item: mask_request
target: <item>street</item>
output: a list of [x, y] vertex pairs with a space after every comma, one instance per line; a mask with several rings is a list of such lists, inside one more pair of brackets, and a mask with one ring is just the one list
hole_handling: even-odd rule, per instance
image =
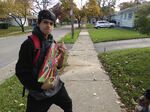
[[[0, 41], [0, 68], [2, 68], [7, 65], [13, 62], [18, 59], [18, 54], [20, 47], [21, 43], [28, 37], [26, 36], [32, 34], [30, 33], [22, 35], [21, 35], [9, 37], [7, 38], [1, 38]], [[146, 47], [150, 46], [150, 40], [149, 38], [145, 38], [143, 39], [139, 39], [125, 40], [117, 41], [107, 42], [103, 42], [94, 44], [94, 46], [97, 52], [103, 52], [113, 50], [122, 49], [133, 48]], [[62, 27], [54, 29], [53, 33], [54, 37], [54, 39], [58, 41], [58, 40], [66, 34], [70, 32], [70, 26], [64, 26], [66, 27]], [[67, 47], [71, 48], [72, 47], [67, 45]]]
[[[13, 62], [18, 59], [18, 54], [20, 47], [21, 43], [26, 39], [28, 35], [31, 35], [31, 33], [29, 33], [27, 34], [14, 36], [6, 38], [1, 38], [0, 41], [0, 69]], [[70, 26], [64, 26], [66, 27], [62, 27], [54, 29], [52, 33], [53, 33], [54, 37], [54, 38], [57, 42], [61, 37], [66, 36], [64, 35], [68, 33], [72, 30], [70, 30]]]

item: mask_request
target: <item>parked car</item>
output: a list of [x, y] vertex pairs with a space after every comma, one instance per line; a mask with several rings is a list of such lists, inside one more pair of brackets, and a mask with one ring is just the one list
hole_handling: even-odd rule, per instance
[[98, 28], [111, 28], [115, 27], [115, 23], [111, 23], [107, 21], [103, 21], [105, 20], [101, 21], [98, 21], [96, 22], [94, 27], [97, 29]]

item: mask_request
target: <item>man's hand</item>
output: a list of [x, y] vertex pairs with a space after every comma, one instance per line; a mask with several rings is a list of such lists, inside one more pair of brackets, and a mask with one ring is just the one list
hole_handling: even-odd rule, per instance
[[145, 96], [141, 96], [139, 99], [138, 105], [135, 107], [135, 111], [133, 112], [145, 112], [145, 110], [147, 110], [149, 106], [150, 102], [150, 100], [148, 100]]
[[139, 99], [138, 105], [139, 104], [141, 106], [145, 107], [149, 106], [150, 102], [150, 100], [148, 100], [145, 96], [141, 96]]
[[58, 45], [59, 54], [60, 54], [64, 55], [67, 49], [65, 46], [64, 42], [62, 42], [62, 43]]
[[57, 68], [59, 69], [62, 68], [63, 64], [64, 57], [66, 52], [66, 48], [64, 42], [62, 42], [58, 47], [59, 52], [57, 58], [58, 64]]
[[53, 80], [48, 78], [43, 84], [41, 87], [41, 89], [45, 90], [49, 90], [49, 89], [54, 87]]

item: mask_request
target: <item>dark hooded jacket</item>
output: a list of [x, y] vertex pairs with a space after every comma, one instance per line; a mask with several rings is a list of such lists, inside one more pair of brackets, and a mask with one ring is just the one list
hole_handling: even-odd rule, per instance
[[[31, 38], [29, 38], [22, 43], [19, 53], [19, 57], [18, 61], [16, 65], [16, 75], [25, 88], [27, 88], [28, 91], [29, 89], [29, 94], [30, 94], [37, 99], [41, 99], [53, 96], [55, 94], [59, 91], [63, 83], [59, 78], [59, 84], [53, 90], [47, 91], [41, 89], [42, 83], [40, 83], [36, 80], [38, 80], [38, 74], [41, 68], [44, 61], [44, 58], [46, 54], [46, 52], [53, 42], [54, 42], [53, 37], [51, 34], [49, 35], [47, 41], [44, 37], [43, 34], [40, 30], [39, 27], [35, 27], [32, 33], [38, 37], [40, 41], [41, 45], [41, 50], [40, 55], [36, 64], [34, 65], [33, 66], [33, 61], [35, 57], [37, 52], [34, 47], [34, 44]], [[58, 75], [57, 73], [56, 75]]]

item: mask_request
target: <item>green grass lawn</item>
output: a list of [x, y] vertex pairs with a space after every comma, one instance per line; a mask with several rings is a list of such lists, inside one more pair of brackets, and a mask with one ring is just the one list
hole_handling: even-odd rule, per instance
[[[10, 27], [7, 29], [0, 29], [0, 37], [4, 37], [12, 35], [21, 34], [22, 34], [21, 28], [19, 27]], [[31, 26], [27, 26], [26, 28], [25, 26], [25, 31], [33, 28]]]
[[100, 54], [98, 56], [102, 63], [105, 69], [110, 77], [112, 81], [112, 82], [117, 90], [118, 93], [121, 98], [122, 102], [125, 104], [128, 109], [128, 112], [131, 112], [132, 109], [134, 109], [135, 103], [137, 101], [138, 97], [142, 95], [146, 88], [147, 89], [150, 85], [150, 48], [141, 48], [139, 49], [133, 49], [123, 50], [111, 52]]
[[65, 43], [70, 44], [74, 44], [76, 41], [78, 37], [81, 30], [79, 29], [75, 29], [74, 34], [74, 36], [72, 40], [71, 33], [66, 34], [59, 42], [61, 42], [63, 40]]
[[4, 83], [0, 85], [0, 105], [1, 103], [0, 108], [0, 112], [25, 112], [26, 105], [25, 101], [26, 103], [26, 98], [27, 94], [26, 96], [22, 98], [22, 88], [23, 88], [22, 86], [16, 78], [14, 75], [13, 77], [12, 77], [4, 82]]
[[95, 43], [107, 41], [123, 40], [131, 39], [140, 38], [145, 38], [150, 37], [150, 36], [144, 35], [141, 34], [135, 31], [131, 30], [124, 29], [120, 29], [112, 28], [113, 29], [108, 28], [96, 29], [92, 28], [94, 29], [90, 29], [88, 30], [90, 34], [90, 36], [93, 42]]
[[93, 29], [94, 25], [92, 24], [86, 24], [86, 28], [89, 29]]

